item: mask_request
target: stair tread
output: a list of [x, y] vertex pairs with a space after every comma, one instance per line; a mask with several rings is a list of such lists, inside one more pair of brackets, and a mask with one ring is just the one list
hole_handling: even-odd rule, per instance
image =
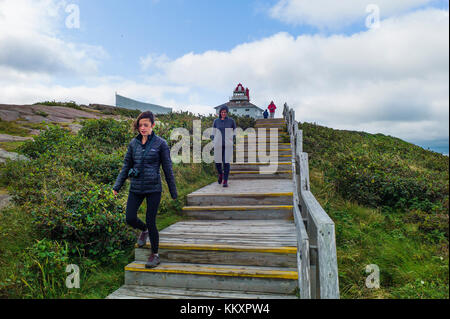
[[158, 287], [149, 286], [124, 285], [106, 298], [108, 299], [188, 299], [218, 299], [222, 298], [231, 299], [297, 299], [296, 295], [271, 294], [269, 293], [260, 293], [240, 291], [219, 290], [184, 288]]
[[268, 163], [260, 162], [248, 162], [240, 163], [242, 162], [237, 162], [235, 163], [231, 163], [231, 165], [267, 165], [271, 164], [272, 165], [276, 164], [279, 165], [292, 165], [292, 162], [272, 162]]
[[[297, 248], [294, 246], [278, 246], [276, 247], [248, 245], [224, 244], [205, 244], [183, 243], [177, 243], [161, 241], [159, 245], [160, 250], [161, 249], [193, 250], [212, 251], [222, 251], [245, 252], [252, 252], [271, 253], [294, 254], [297, 252]], [[151, 243], [147, 242], [146, 247], [141, 249], [146, 249], [150, 248], [150, 244]]]
[[243, 179], [238, 181], [234, 181], [228, 188], [224, 188], [216, 182], [210, 184], [197, 190], [192, 193], [187, 195], [188, 197], [203, 196], [293, 196], [293, 181], [285, 179], [273, 179], [269, 181], [263, 181], [256, 179]]
[[219, 245], [245, 247], [251, 248], [256, 246], [269, 248], [292, 247], [297, 247], [297, 241], [295, 231], [295, 223], [290, 220], [281, 220], [195, 220], [181, 221], [166, 228], [159, 233], [160, 237], [160, 246], [164, 243], [173, 243], [187, 245]]
[[230, 205], [226, 206], [187, 206], [183, 207], [183, 210], [255, 210], [272, 209], [276, 208], [277, 209], [291, 209], [294, 207], [291, 205], [233, 205]]
[[291, 174], [292, 172], [291, 170], [287, 171], [288, 170], [278, 170], [275, 172], [266, 173], [260, 172], [258, 169], [257, 171], [249, 170], [236, 171], [230, 170], [230, 175], [235, 174], [259, 174], [263, 175], [280, 174]]
[[125, 266], [125, 271], [139, 272], [158, 273], [194, 274], [199, 275], [226, 276], [239, 277], [247, 277], [270, 278], [277, 279], [298, 280], [298, 274], [297, 269], [293, 268], [266, 267], [256, 266], [223, 265], [202, 264], [182, 263], [161, 262], [161, 264], [154, 268], [149, 269], [145, 268], [145, 262], [141, 261], [135, 261]]

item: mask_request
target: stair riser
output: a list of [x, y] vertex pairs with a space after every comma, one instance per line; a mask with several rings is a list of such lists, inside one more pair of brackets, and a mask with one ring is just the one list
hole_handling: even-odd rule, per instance
[[241, 196], [223, 196], [219, 195], [215, 196], [191, 196], [187, 195], [187, 206], [202, 206], [215, 205], [219, 206], [222, 205], [226, 206], [239, 205], [292, 205], [292, 195], [280, 196], [264, 196], [266, 195], [259, 196], [255, 195]]
[[[285, 254], [275, 253], [253, 252], [225, 251], [180, 250], [171, 249], [159, 249], [159, 254], [162, 261], [170, 262], [191, 263], [194, 261], [201, 264], [235, 265], [250, 266], [284, 267], [293, 268], [297, 266], [296, 254]], [[151, 252], [149, 248], [135, 248], [135, 260], [146, 262], [149, 257]]]
[[277, 155], [291, 155], [292, 151], [290, 147], [284, 145], [280, 146], [280, 144], [277, 149], [275, 146], [271, 149], [270, 146], [269, 146], [264, 149], [258, 146], [251, 146], [249, 147], [245, 146], [244, 148], [236, 149], [234, 151], [234, 158], [237, 158], [237, 154], [239, 154], [239, 156], [249, 156], [246, 154], [254, 154], [257, 158], [260, 151], [263, 155], [270, 156], [272, 153], [272, 156]]
[[255, 127], [255, 131], [257, 132], [259, 128], [265, 128], [269, 130], [273, 128], [276, 128], [281, 131], [286, 131], [286, 125], [284, 124], [256, 124]]
[[294, 293], [297, 286], [297, 280], [287, 279], [266, 278], [246, 277], [218, 276], [191, 274], [165, 273], [155, 273], [143, 272], [125, 271], [125, 285], [142, 285], [147, 286], [170, 287], [193, 289], [207, 289], [226, 290], [243, 291], [287, 294]]
[[229, 179], [232, 180], [232, 179], [236, 180], [243, 179], [290, 179], [292, 178], [292, 174], [288, 173], [277, 173], [279, 172], [272, 174], [263, 174], [255, 173], [249, 174], [241, 173], [237, 174], [233, 174], [233, 170], [232, 172], [231, 170]]
[[269, 119], [258, 119], [255, 121], [255, 125], [263, 124], [267, 124], [274, 123], [279, 124], [281, 123], [286, 124], [285, 120], [282, 118], [277, 118], [273, 119], [267, 118]]
[[[254, 156], [256, 160], [257, 159], [259, 158], [259, 153], [257, 149], [253, 148], [253, 149], [241, 151], [239, 155], [243, 156], [244, 158], [245, 159], [249, 157], [250, 156]], [[277, 156], [284, 155], [292, 155], [292, 151], [289, 149], [285, 147], [282, 148], [284, 149], [278, 149]], [[265, 152], [260, 152], [264, 155], [262, 156], [270, 156], [270, 149], [266, 149]], [[236, 150], [234, 158], [237, 159], [237, 155]]]
[[272, 166], [269, 166], [269, 164], [259, 165], [249, 164], [231, 164], [230, 166], [230, 170], [233, 171], [259, 171], [264, 168], [264, 170], [266, 170], [270, 168], [275, 171], [286, 171], [291, 169], [291, 163], [288, 164], [290, 165], [282, 164], [270, 164]]
[[[266, 158], [262, 159], [259, 159], [256, 155], [255, 157], [247, 158], [249, 157], [244, 157], [244, 159], [239, 159], [239, 161], [238, 163], [238, 159], [235, 159], [233, 164], [252, 163], [264, 163], [267, 165], [268, 165], [268, 161]], [[290, 162], [292, 157], [290, 156], [279, 156], [277, 157], [273, 157], [269, 158], [270, 162], [274, 163], [277, 162]]]
[[187, 216], [192, 217], [197, 219], [216, 220], [256, 220], [279, 219], [292, 219], [293, 215], [292, 210], [262, 210], [257, 212], [251, 211], [216, 211], [212, 212], [208, 211], [183, 211]]
[[[274, 142], [278, 141], [278, 143], [290, 142], [289, 141], [289, 136], [287, 135], [278, 135], [278, 136], [274, 138]], [[271, 142], [271, 136], [267, 136], [267, 134], [265, 138], [261, 137], [261, 138], [258, 137], [254, 138], [255, 143], [267, 143]], [[248, 143], [248, 141], [253, 141], [253, 138], [243, 137], [245, 138], [240, 139], [236, 139], [236, 144], [241, 143], [249, 144]]]

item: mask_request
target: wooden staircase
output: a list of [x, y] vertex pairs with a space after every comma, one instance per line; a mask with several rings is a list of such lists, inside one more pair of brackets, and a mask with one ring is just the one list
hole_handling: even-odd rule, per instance
[[[174, 224], [160, 232], [160, 244], [159, 251], [161, 263], [157, 268], [145, 269], [145, 263], [150, 253], [150, 243], [144, 247], [135, 249], [135, 261], [125, 267], [125, 285], [107, 297], [112, 299], [121, 298], [247, 298], [255, 299], [262, 298], [276, 299], [283, 298], [297, 298], [295, 293], [298, 289], [297, 248], [296, 227], [293, 220], [293, 187], [289, 145], [279, 145], [282, 150], [271, 162], [278, 164], [277, 171], [267, 174], [260, 174], [259, 167], [269, 165], [257, 161], [248, 163], [248, 158], [252, 158], [252, 152], [257, 153], [257, 146], [246, 150], [244, 163], [232, 163], [228, 188], [224, 188], [216, 182], [187, 195], [187, 206], [183, 208], [183, 212], [192, 219]], [[278, 128], [281, 133], [285, 128], [284, 119], [257, 120], [256, 127]]]

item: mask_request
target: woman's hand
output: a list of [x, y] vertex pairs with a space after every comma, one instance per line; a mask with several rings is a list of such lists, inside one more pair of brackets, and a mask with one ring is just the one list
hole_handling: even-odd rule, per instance
[[114, 190], [113, 191], [114, 196], [117, 196], [118, 194], [118, 192]]

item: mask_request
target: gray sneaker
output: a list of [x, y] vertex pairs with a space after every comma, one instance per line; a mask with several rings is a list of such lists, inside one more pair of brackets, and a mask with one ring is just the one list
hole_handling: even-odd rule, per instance
[[149, 238], [149, 234], [148, 230], [142, 232], [141, 233], [139, 237], [137, 243], [139, 245], [137, 246], [141, 248], [146, 245], [147, 239]]
[[154, 268], [160, 264], [160, 260], [159, 256], [156, 255], [152, 253], [149, 258], [146, 264], [145, 263], [145, 268]]

